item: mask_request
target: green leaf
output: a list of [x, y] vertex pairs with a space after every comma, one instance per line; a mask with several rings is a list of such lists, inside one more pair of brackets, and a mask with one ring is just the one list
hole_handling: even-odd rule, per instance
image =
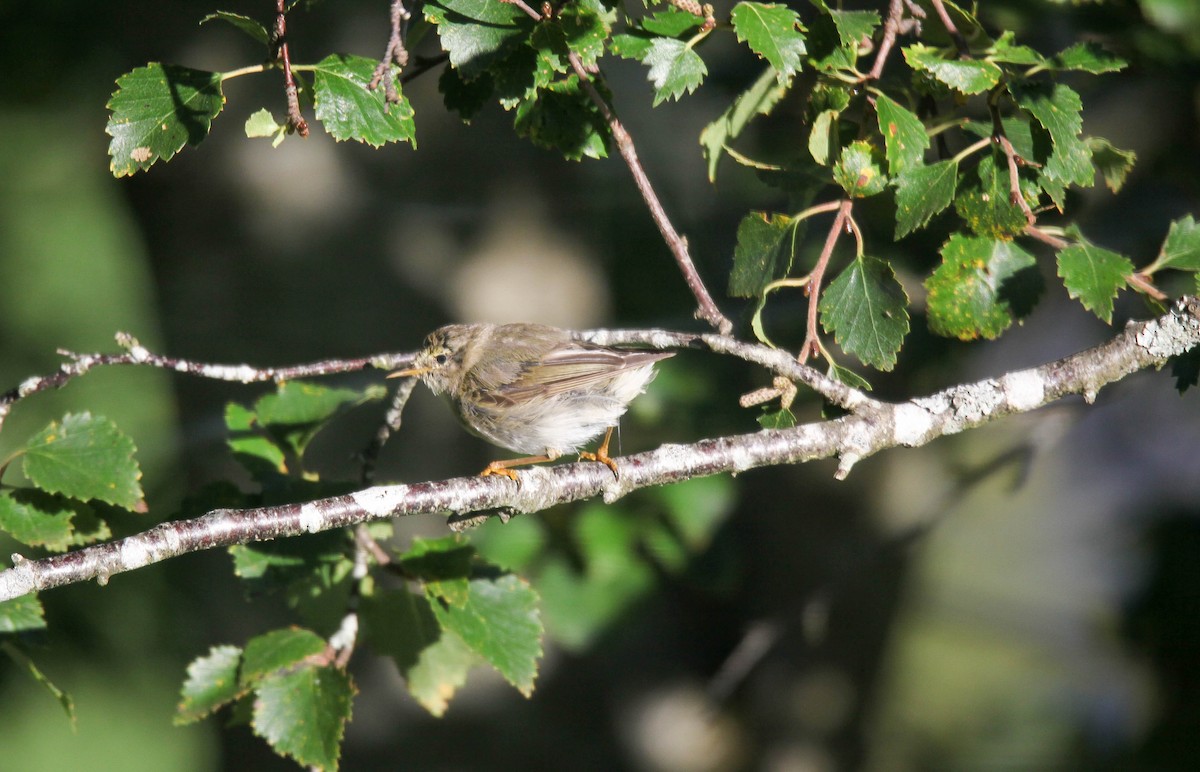
[[795, 426], [797, 422], [795, 416], [790, 410], [775, 408], [764, 410], [756, 419], [760, 426], [765, 429], [786, 429]]
[[263, 108], [252, 114], [247, 120], [244, 126], [244, 130], [247, 138], [272, 138], [272, 144], [275, 148], [287, 137], [287, 125], [278, 123], [269, 110]]
[[0, 634], [6, 634], [45, 629], [46, 625], [42, 604], [35, 594], [29, 594], [0, 602]]
[[728, 293], [734, 297], [755, 297], [761, 295], [768, 284], [785, 275], [790, 270], [793, 254], [791, 244], [786, 241], [792, 226], [792, 218], [785, 215], [751, 212], [744, 216], [737, 230], [737, 241], [734, 253], [734, 264], [730, 274]]
[[475, 556], [475, 548], [458, 536], [451, 536], [438, 539], [426, 539], [414, 538], [410, 550], [399, 557], [406, 575], [422, 580], [428, 594], [453, 606], [462, 607], [467, 602], [469, 594], [469, 581]]
[[1045, 175], [1052, 180], [1062, 183], [1090, 187], [1094, 181], [1094, 172], [1088, 147], [1079, 137], [1082, 127], [1082, 103], [1078, 94], [1068, 86], [1056, 83], [1026, 83], [1011, 83], [1009, 89], [1018, 105], [1030, 113], [1050, 134], [1053, 144], [1053, 150], [1044, 168]]
[[828, 363], [827, 375], [844, 384], [861, 391], [872, 391], [872, 386], [868, 381], [853, 371], [830, 360]]
[[430, 0], [422, 6], [426, 18], [436, 26], [442, 47], [449, 55], [451, 64], [468, 81], [483, 73], [492, 65], [502, 61], [513, 48], [521, 46], [533, 26], [533, 21], [516, 6], [491, 0]]
[[24, 453], [23, 470], [27, 477], [42, 490], [81, 500], [98, 500], [135, 511], [146, 511], [140, 484], [141, 471], [134, 457], [136, 449], [132, 440], [124, 434], [108, 419], [86, 413], [65, 415], [61, 423], [53, 422], [29, 440]]
[[750, 49], [767, 61], [777, 73], [778, 81], [785, 84], [800, 68], [802, 56], [806, 53], [805, 40], [799, 17], [795, 11], [781, 5], [744, 1], [736, 4], [730, 14], [737, 40], [748, 43]]
[[173, 720], [176, 726], [189, 724], [200, 720], [241, 696], [243, 692], [239, 685], [238, 673], [242, 652], [239, 647], [228, 645], [212, 647], [207, 655], [195, 659], [187, 666], [187, 675], [181, 691], [181, 697]]
[[896, 356], [909, 329], [909, 317], [906, 309], [908, 298], [887, 261], [863, 255], [854, 261], [825, 289], [819, 307], [823, 327], [832, 333], [843, 350], [855, 356], [863, 363], [881, 370], [891, 370], [896, 362]]
[[432, 604], [433, 612], [442, 626], [458, 635], [468, 647], [493, 666], [501, 675], [526, 696], [532, 693], [538, 660], [542, 654], [541, 637], [543, 630], [537, 607], [538, 595], [522, 578], [510, 574], [494, 580], [478, 579], [471, 580], [468, 601], [461, 607]]
[[399, 103], [388, 104], [382, 87], [372, 91], [367, 88], [378, 62], [364, 57], [335, 54], [327, 57], [314, 66], [314, 103], [316, 118], [320, 120], [329, 134], [339, 141], [354, 140], [376, 147], [392, 142], [406, 141], [416, 148], [413, 107], [401, 92]]
[[292, 671], [269, 676], [257, 687], [253, 713], [253, 730], [279, 753], [291, 757], [302, 765], [329, 770], [337, 767], [345, 725], [351, 714], [351, 703], [356, 690], [349, 674], [335, 667], [305, 666]]
[[1119, 71], [1128, 66], [1125, 61], [1113, 55], [1094, 42], [1077, 42], [1053, 57], [1048, 62], [1049, 68], [1060, 70], [1074, 70], [1097, 74]]
[[1088, 137], [1085, 142], [1093, 164], [1100, 172], [1108, 188], [1114, 193], [1119, 192], [1123, 185], [1136, 160], [1136, 152], [1117, 148], [1105, 139], [1097, 137]]
[[610, 131], [606, 120], [582, 87], [576, 74], [554, 82], [546, 88], [537, 90], [535, 98], [523, 100], [517, 108], [514, 125], [518, 135], [527, 137], [537, 146], [561, 152], [567, 160], [581, 160], [584, 156], [598, 159], [606, 157]]
[[[960, 192], [955, 200], [955, 211], [975, 233], [990, 238], [1010, 238], [1023, 233], [1028, 224], [1022, 208], [1011, 200], [1011, 182], [1007, 165], [997, 150], [991, 155], [983, 157], [975, 170], [977, 179], [967, 189]], [[1036, 206], [1037, 194], [1032, 182], [1021, 178], [1020, 182], [1024, 196], [1031, 207]]]
[[254, 638], [248, 642], [245, 648], [239, 682], [240, 686], [252, 686], [273, 673], [292, 668], [309, 658], [322, 654], [326, 648], [326, 643], [322, 638], [311, 631], [295, 627], [272, 631]]
[[942, 263], [926, 282], [929, 326], [936, 334], [967, 340], [978, 338], [995, 339], [1018, 318], [1031, 311], [1042, 285], [1035, 258], [1011, 241], [954, 234], [941, 249]]
[[987, 59], [996, 62], [1023, 65], [1038, 65], [1044, 63], [1044, 57], [1035, 50], [1027, 46], [1014, 44], [1015, 34], [1011, 31], [1005, 31], [994, 43], [988, 53]]
[[896, 179], [896, 221], [895, 238], [898, 239], [927, 224], [931, 218], [946, 208], [954, 198], [958, 177], [958, 163], [951, 158], [928, 166], [918, 166], [901, 173]]
[[585, 68], [592, 68], [604, 51], [604, 46], [611, 27], [598, 13], [576, 4], [564, 5], [551, 19], [545, 19], [534, 28], [530, 42], [543, 60], [554, 70], [561, 73], [573, 71], [568, 57], [571, 52], [576, 54]]
[[1168, 233], [1158, 256], [1153, 265], [1154, 269], [1167, 268], [1188, 271], [1200, 271], [1200, 226], [1190, 214], [1171, 223]]
[[667, 99], [678, 99], [686, 93], [691, 93], [700, 85], [707, 73], [707, 69], [701, 57], [685, 42], [669, 38], [658, 38], [653, 40], [642, 62], [649, 66], [648, 78], [654, 86], [656, 91], [653, 105], [657, 106]]
[[33, 546], [42, 546], [51, 551], [62, 551], [73, 545], [73, 531], [72, 520], [76, 513], [76, 508], [87, 505], [34, 489], [0, 491], [0, 528], [22, 543]]
[[204, 17], [198, 22], [202, 25], [211, 21], [223, 21], [233, 26], [261, 44], [265, 46], [269, 44], [269, 34], [265, 26], [253, 18], [232, 12], [219, 10]]
[[838, 128], [837, 119], [840, 112], [833, 110], [822, 110], [813, 120], [808, 142], [809, 153], [816, 162], [823, 166], [828, 165], [837, 154], [838, 144]]
[[887, 178], [876, 161], [874, 149], [869, 142], [860, 140], [853, 142], [844, 148], [834, 169], [834, 180], [852, 197], [860, 198], [872, 196], [884, 190], [887, 184]]
[[913, 44], [902, 49], [904, 56], [909, 65], [915, 70], [929, 73], [934, 79], [959, 92], [968, 95], [979, 94], [997, 85], [1002, 74], [1001, 68], [993, 62], [982, 60], [961, 60], [922, 44]]
[[[24, 651], [11, 643], [5, 642], [0, 644], [0, 649], [21, 669], [40, 685], [59, 703], [70, 723], [72, 730], [76, 729], [77, 723], [74, 705], [72, 698], [53, 683]], [[0, 607], [0, 620], [5, 615]]]
[[929, 147], [930, 143], [923, 124], [916, 115], [885, 95], [881, 94], [876, 97], [876, 107], [879, 129], [885, 141], [885, 155], [888, 162], [889, 173], [893, 175], [921, 165], [925, 150]]
[[470, 668], [482, 663], [480, 657], [455, 633], [444, 630], [435, 642], [421, 650], [416, 663], [407, 672], [408, 689], [411, 695], [434, 716], [442, 716], [447, 709], [449, 700], [464, 683]]
[[1062, 278], [1070, 296], [1077, 299], [1089, 310], [1106, 322], [1111, 322], [1113, 300], [1133, 272], [1133, 266], [1128, 258], [1086, 242], [1080, 242], [1062, 250], [1057, 254], [1058, 275]]
[[196, 146], [207, 136], [213, 119], [220, 113], [224, 105], [220, 74], [171, 65], [152, 63], [121, 76], [116, 82], [118, 87], [106, 106], [112, 112], [105, 130], [112, 138], [109, 146], [110, 170], [117, 178], [150, 168], [158, 160], [168, 161], [186, 145]]
[[260, 425], [254, 412], [236, 403], [226, 404], [225, 415], [225, 422], [229, 432], [227, 443], [237, 460], [256, 480], [263, 481], [277, 475], [284, 475], [288, 471], [286, 457], [282, 449], [270, 438], [264, 435], [265, 428]]
[[749, 122], [757, 115], [769, 115], [775, 106], [786, 95], [788, 88], [778, 82], [773, 70], [767, 68], [751, 87], [741, 94], [723, 114], [703, 129], [700, 135], [700, 142], [708, 168], [709, 182], [715, 182], [716, 170], [726, 145], [737, 138]]
[[360, 390], [344, 388], [330, 388], [314, 382], [294, 380], [281, 383], [275, 393], [264, 395], [255, 402], [255, 411], [260, 423], [271, 426], [281, 425], [285, 426], [318, 423], [326, 420], [345, 408], [360, 405], [380, 398], [383, 392], [375, 388]]
[[842, 48], [848, 50], [856, 58], [858, 49], [864, 41], [870, 39], [881, 22], [880, 14], [876, 11], [846, 11], [830, 9], [823, 0], [814, 0], [813, 4], [831, 18], [836, 28]]
[[492, 96], [495, 89], [495, 85], [490, 75], [485, 73], [471, 80], [464, 80], [458, 70], [451, 67], [444, 67], [438, 82], [438, 88], [446, 108], [459, 113], [460, 118], [467, 124], [475, 117]]
[[658, 36], [671, 37], [678, 37], [687, 31], [698, 27], [703, 23], [703, 19], [695, 14], [672, 7], [669, 7], [643, 18], [641, 24], [643, 29]]

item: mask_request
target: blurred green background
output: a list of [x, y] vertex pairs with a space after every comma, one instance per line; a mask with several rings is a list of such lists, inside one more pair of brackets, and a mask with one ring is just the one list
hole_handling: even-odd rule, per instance
[[[1200, 419], [1195, 391], [1179, 398], [1166, 374], [1143, 373], [1103, 392], [1094, 407], [1071, 402], [915, 450], [895, 450], [860, 464], [846, 482], [834, 482], [832, 461], [640, 493], [612, 508], [590, 503], [486, 528], [476, 537], [488, 552], [524, 566], [539, 584], [551, 633], [536, 695], [527, 701], [492, 674], [476, 673], [442, 720], [431, 719], [406, 696], [390, 661], [361, 654], [354, 666], [360, 688], [342, 759], [346, 769], [640, 769], [651, 770], [1184, 769], [1200, 754]], [[619, 160], [570, 164], [512, 137], [510, 117], [494, 106], [466, 127], [442, 109], [434, 72], [410, 83], [420, 150], [339, 145], [315, 131], [276, 148], [243, 137], [242, 122], [262, 105], [283, 114], [279, 73], [228, 82], [228, 105], [207, 141], [138, 177], [114, 181], [107, 171], [104, 106], [119, 75], [150, 60], [224, 71], [255, 62], [260, 51], [230, 27], [196, 23], [216, 6], [197, 2], [59, 3], [0, 4], [0, 389], [57, 366], [56, 349], [111, 350], [113, 332], [125, 329], [156, 350], [204, 361], [280, 364], [415, 348], [427, 330], [452, 319], [525, 319], [574, 327], [652, 325], [696, 330], [690, 299]], [[217, 720], [175, 729], [170, 718], [186, 663], [217, 643], [236, 643], [295, 618], [278, 599], [245, 600], [223, 553], [193, 555], [113, 580], [44, 594], [50, 631], [34, 658], [79, 707], [74, 733], [49, 695], [8, 664], [0, 664], [0, 766], [15, 769], [288, 769], [243, 727], [223, 732]], [[1101, 40], [1134, 64], [1126, 73], [1080, 80], [1086, 131], [1138, 152], [1138, 166], [1120, 197], [1094, 188], [1070, 202], [1091, 239], [1148, 263], [1172, 219], [1200, 210], [1200, 6], [1190, 0], [1066, 4], [1028, 1], [984, 3], [983, 21], [1049, 53], [1084, 37]], [[738, 220], [749, 208], [785, 205], [744, 170], [723, 165], [716, 190], [706, 184], [696, 136], [757, 75], [755, 64], [717, 36], [703, 50], [711, 75], [696, 96], [652, 110], [644, 70], [630, 62], [605, 60], [617, 106], [666, 205], [727, 313], [745, 311], [722, 297]], [[250, 400], [262, 390], [114, 369], [21, 404], [0, 435], [0, 458], [68, 408], [110, 416], [138, 442], [151, 513], [115, 522], [119, 534], [171, 516], [189, 490], [236, 473], [223, 446], [223, 403]], [[1029, 320], [997, 342], [968, 345], [930, 337], [918, 315], [896, 373], [871, 378], [883, 397], [902, 398], [1071, 354], [1113, 333], [1055, 288]], [[688, 351], [672, 360], [624, 426], [624, 452], [758, 427], [735, 397], [766, 380], [761, 372]], [[381, 481], [413, 481], [474, 471], [494, 452], [460, 430], [442, 404], [420, 392], [381, 462]], [[377, 57], [386, 41], [386, 2], [319, 3], [290, 21], [293, 60], [313, 61], [334, 50]], [[381, 411], [363, 408], [317, 441], [318, 464], [326, 476], [348, 476]], [[861, 221], [877, 254], [903, 260], [913, 296], [943, 237], [936, 233], [892, 245], [885, 211], [876, 222]], [[767, 322], [780, 341], [800, 341], [800, 296], [777, 304]], [[792, 141], [786, 114], [760, 128], [751, 142]], [[445, 532], [432, 516], [401, 524], [401, 536]], [[268, 3], [219, 6], [267, 20]], [[1123, 296], [1115, 326], [1147, 309]], [[801, 420], [817, 420], [816, 404], [801, 406]]]

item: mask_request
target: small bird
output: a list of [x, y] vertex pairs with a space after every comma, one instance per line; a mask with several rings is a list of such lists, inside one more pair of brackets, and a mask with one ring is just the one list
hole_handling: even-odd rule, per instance
[[595, 453], [581, 452], [579, 457], [604, 463], [618, 476], [617, 466], [607, 452], [612, 431], [630, 403], [654, 377], [653, 364], [674, 354], [670, 352], [624, 350], [576, 341], [568, 331], [545, 325], [526, 323], [504, 324], [477, 323], [448, 325], [431, 332], [409, 368], [392, 373], [388, 377], [418, 376], [434, 394], [445, 394], [468, 431], [502, 447], [530, 456], [492, 462], [480, 474], [505, 476], [520, 483], [511, 467], [551, 461], [566, 453], [573, 453], [607, 429], [604, 440]]

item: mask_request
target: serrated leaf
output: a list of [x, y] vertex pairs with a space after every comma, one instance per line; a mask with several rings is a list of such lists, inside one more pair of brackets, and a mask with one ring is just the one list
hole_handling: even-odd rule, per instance
[[585, 68], [592, 68], [604, 51], [604, 45], [611, 29], [600, 15], [591, 10], [575, 4], [564, 5], [551, 19], [545, 19], [536, 26], [531, 34], [530, 43], [550, 68], [563, 74], [573, 70], [569, 60], [569, 53], [576, 54]]
[[491, 0], [430, 0], [422, 6], [426, 18], [436, 26], [442, 47], [449, 55], [451, 64], [467, 80], [473, 79], [504, 58], [512, 48], [520, 46], [533, 26], [533, 21], [516, 6]]
[[1168, 233], [1155, 264], [1160, 267], [1188, 271], [1200, 271], [1200, 226], [1190, 214], [1171, 223]]
[[1082, 103], [1077, 92], [1064, 84], [1043, 82], [1033, 83], [1011, 83], [1009, 89], [1018, 105], [1030, 113], [1050, 134], [1053, 144], [1053, 150], [1044, 168], [1045, 175], [1051, 179], [1062, 183], [1090, 187], [1094, 181], [1094, 171], [1089, 150], [1079, 136], [1082, 129]]
[[1085, 141], [1093, 163], [1100, 172], [1108, 188], [1114, 193], [1119, 192], [1136, 161], [1136, 153], [1116, 147], [1105, 139], [1097, 137], [1088, 137]]
[[792, 262], [793, 253], [788, 237], [792, 227], [792, 217], [775, 213], [751, 212], [744, 216], [738, 228], [733, 267], [730, 274], [728, 293], [734, 297], [755, 297], [761, 295], [767, 285], [787, 274]]
[[684, 42], [670, 38], [655, 38], [641, 61], [649, 67], [648, 78], [654, 86], [656, 92], [653, 105], [657, 106], [667, 99], [678, 99], [686, 93], [691, 93], [700, 85], [707, 74], [706, 65], [698, 54]]
[[[76, 727], [77, 723], [74, 705], [72, 698], [49, 679], [29, 656], [21, 649], [9, 642], [2, 642], [0, 648], [9, 658], [38, 684], [44, 688], [59, 704], [71, 725], [73, 731]], [[4, 615], [4, 611], [0, 608], [0, 620]], [[5, 603], [0, 603], [1, 608]]]
[[278, 475], [285, 475], [288, 471], [286, 455], [277, 443], [264, 434], [265, 428], [260, 425], [254, 412], [236, 403], [226, 404], [225, 421], [229, 434], [226, 441], [238, 462], [257, 480], [262, 481]]
[[248, 642], [245, 648], [239, 682], [240, 686], [251, 686], [272, 673], [290, 668], [303, 662], [307, 659], [322, 654], [326, 648], [326, 643], [322, 638], [311, 631], [295, 627], [272, 631], [254, 638]]
[[827, 372], [827, 375], [838, 381], [861, 391], [871, 391], [873, 386], [864, 378], [855, 372], [830, 360]]
[[952, 201], [956, 190], [958, 177], [958, 163], [951, 158], [928, 166], [919, 166], [901, 173], [896, 179], [896, 221], [895, 238], [898, 239], [925, 225], [934, 216], [946, 208]]
[[619, 33], [612, 36], [609, 48], [612, 53], [623, 58], [643, 61], [650, 50], [653, 41], [658, 38], [654, 36], [639, 32], [633, 33]]
[[81, 500], [98, 500], [135, 511], [146, 511], [140, 484], [141, 471], [134, 457], [136, 449], [132, 440], [124, 434], [108, 419], [86, 413], [65, 415], [61, 423], [53, 422], [29, 440], [24, 451], [23, 471], [33, 483], [43, 490]]
[[220, 10], [203, 17], [199, 23], [202, 25], [211, 21], [222, 21], [228, 23], [263, 45], [268, 45], [269, 39], [269, 34], [265, 26], [251, 17], [227, 11]]
[[181, 690], [181, 697], [173, 721], [177, 726], [193, 723], [205, 717], [241, 696], [243, 692], [239, 685], [238, 673], [242, 652], [239, 647], [228, 645], [212, 647], [207, 655], [195, 659], [187, 666], [187, 676]]
[[262, 396], [255, 402], [255, 410], [259, 423], [266, 425], [295, 425], [321, 422], [331, 417], [344, 408], [355, 406], [380, 398], [382, 391], [371, 388], [360, 390], [341, 388], [332, 388], [308, 381], [288, 381], [279, 385], [276, 392]]
[[942, 264], [926, 281], [929, 326], [936, 334], [966, 340], [978, 338], [995, 339], [1017, 319], [1027, 314], [1033, 307], [1042, 285], [1035, 258], [1011, 241], [956, 234], [941, 248]]
[[277, 122], [269, 110], [263, 108], [252, 114], [247, 120], [244, 126], [245, 135], [249, 138], [274, 138], [286, 135], [286, 126]]
[[687, 31], [700, 26], [704, 20], [695, 14], [673, 7], [669, 7], [642, 18], [641, 25], [644, 30], [657, 36], [672, 37], [678, 37]]
[[336, 769], [345, 727], [351, 715], [351, 705], [356, 689], [349, 675], [336, 667], [305, 666], [290, 672], [281, 673], [265, 678], [256, 689], [252, 725], [255, 733], [269, 743], [276, 752], [293, 758], [302, 765], [325, 770]]
[[37, 596], [33, 594], [29, 594], [0, 602], [0, 634], [8, 634], [35, 630], [46, 629], [43, 606]]
[[968, 95], [979, 94], [997, 85], [1002, 74], [1001, 68], [994, 63], [984, 60], [961, 60], [922, 44], [913, 44], [902, 49], [904, 56], [909, 65], [915, 70], [929, 73], [934, 79], [959, 92]]
[[525, 581], [510, 573], [494, 580], [478, 579], [471, 580], [468, 601], [461, 607], [433, 604], [433, 612], [442, 626], [458, 635], [467, 646], [495, 668], [501, 675], [526, 696], [532, 693], [538, 660], [542, 654], [541, 637], [543, 628], [537, 606], [538, 595]]
[[1039, 65], [1045, 60], [1040, 53], [1030, 47], [1013, 43], [1016, 34], [1011, 31], [1005, 31], [993, 44], [986, 58], [995, 62], [1023, 65]]
[[885, 95], [881, 94], [876, 97], [876, 110], [879, 128], [885, 142], [885, 156], [888, 162], [889, 173], [895, 175], [906, 170], [919, 166], [930, 143], [923, 124], [916, 115]]
[[749, 122], [757, 115], [769, 115], [775, 106], [787, 93], [787, 86], [779, 84], [772, 69], [766, 69], [752, 86], [740, 95], [722, 115], [703, 129], [700, 135], [700, 142], [708, 168], [709, 181], [714, 182], [719, 161], [727, 144], [737, 138]]
[[[1007, 163], [1001, 161], [998, 152], [981, 159], [976, 171], [977, 180], [958, 194], [954, 201], [956, 212], [976, 234], [989, 238], [1011, 238], [1023, 232], [1028, 224], [1022, 208], [1011, 200], [1011, 183]], [[1036, 206], [1037, 192], [1032, 182], [1021, 178], [1020, 183], [1024, 196], [1031, 207]]]
[[798, 14], [785, 6], [745, 1], [736, 4], [730, 14], [737, 40], [748, 43], [750, 49], [767, 61], [777, 73], [778, 80], [782, 83], [787, 81], [800, 69], [802, 56], [806, 53], [805, 40]]
[[399, 103], [388, 104], [383, 89], [367, 90], [378, 62], [364, 57], [333, 54], [314, 65], [314, 105], [316, 117], [320, 120], [329, 134], [339, 141], [354, 140], [376, 147], [392, 142], [406, 141], [416, 148], [413, 107], [401, 92]]
[[1100, 45], [1089, 41], [1083, 41], [1074, 44], [1060, 52], [1048, 61], [1049, 68], [1059, 70], [1074, 70], [1097, 74], [1119, 71], [1128, 66], [1125, 61], [1103, 49]]
[[823, 292], [819, 307], [822, 325], [833, 334], [843, 350], [855, 356], [863, 363], [881, 370], [891, 370], [896, 362], [896, 356], [909, 329], [909, 318], [906, 308], [908, 299], [888, 262], [864, 255], [852, 262]]
[[881, 17], [877, 11], [844, 11], [829, 8], [825, 0], [812, 0], [813, 5], [831, 18], [836, 28], [840, 40], [841, 46], [851, 52], [853, 57], [857, 56], [856, 51], [865, 39], [870, 39], [881, 22]]
[[407, 683], [410, 694], [433, 715], [440, 717], [446, 711], [450, 699], [465, 682], [470, 669], [482, 663], [480, 657], [457, 634], [443, 629], [440, 637], [435, 642], [421, 650], [416, 663], [407, 672]]
[[1058, 274], [1063, 280], [1070, 296], [1077, 299], [1089, 310], [1106, 322], [1111, 322], [1114, 299], [1134, 270], [1129, 258], [1083, 241], [1059, 251], [1057, 258]]
[[58, 552], [76, 544], [74, 522], [75, 517], [93, 513], [91, 508], [82, 502], [54, 495], [35, 489], [0, 491], [0, 528], [22, 543], [33, 546], [40, 546], [50, 551]]
[[152, 63], [121, 76], [116, 82], [118, 87], [106, 105], [111, 112], [105, 131], [112, 137], [109, 147], [110, 170], [117, 178], [147, 169], [159, 160], [168, 161], [186, 145], [196, 146], [207, 136], [213, 119], [220, 113], [224, 105], [220, 74], [177, 66]]
[[565, 159], [578, 161], [585, 157], [598, 158], [607, 157], [607, 148], [610, 132], [607, 122], [582, 87], [576, 74], [554, 82], [546, 88], [538, 89], [534, 98], [523, 100], [517, 108], [514, 120], [514, 127], [520, 136], [528, 137], [535, 145], [562, 153]]
[[440, 599], [453, 606], [462, 606], [466, 603], [469, 592], [469, 581], [475, 556], [475, 549], [459, 536], [451, 536], [438, 539], [414, 539], [410, 549], [399, 558], [406, 575], [421, 580], [431, 597]]
[[872, 196], [885, 189], [888, 179], [876, 161], [873, 147], [868, 142], [860, 140], [851, 143], [843, 149], [833, 171], [834, 180], [852, 197], [861, 198]]

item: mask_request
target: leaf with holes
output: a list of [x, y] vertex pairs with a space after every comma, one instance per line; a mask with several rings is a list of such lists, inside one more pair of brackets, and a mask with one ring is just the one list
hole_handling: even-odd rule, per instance
[[906, 308], [908, 299], [888, 262], [864, 255], [855, 260], [828, 287], [822, 295], [819, 308], [823, 327], [833, 334], [843, 350], [855, 356], [863, 363], [881, 370], [890, 370], [896, 365], [896, 356], [909, 329], [909, 318]]

